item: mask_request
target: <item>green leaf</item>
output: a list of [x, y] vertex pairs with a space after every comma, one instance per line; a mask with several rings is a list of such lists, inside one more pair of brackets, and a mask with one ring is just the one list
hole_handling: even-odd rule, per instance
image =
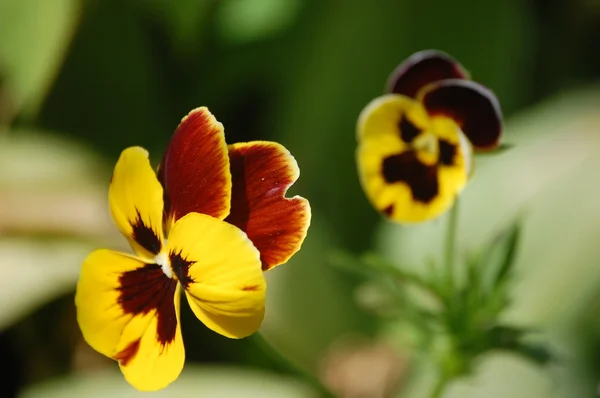
[[511, 350], [512, 351], [529, 360], [539, 365], [546, 365], [556, 360], [554, 354], [546, 347], [542, 345], [536, 344], [521, 343]]
[[208, 18], [212, 16], [211, 9], [219, 0], [201, 0], [203, 1], [191, 0], [168, 1], [160, 0], [135, 0], [134, 4], [138, 4], [143, 10], [161, 23], [166, 31], [169, 40], [172, 40], [177, 51], [181, 53], [192, 53], [196, 54], [201, 52], [201, 46], [202, 34], [208, 24]]
[[230, 0], [226, 2], [221, 2], [216, 17], [221, 35], [228, 41], [239, 43], [244, 43], [267, 38], [281, 32], [290, 26], [295, 20], [302, 6], [302, 2], [298, 0]]
[[494, 285], [497, 288], [504, 284], [506, 280], [510, 275], [514, 267], [517, 252], [521, 235], [521, 221], [518, 220], [506, 231], [503, 238], [505, 246], [504, 250], [504, 254], [495, 278]]
[[428, 293], [440, 301], [443, 299], [443, 292], [435, 284], [415, 273], [406, 271], [388, 262], [380, 256], [374, 253], [367, 253], [362, 256], [362, 260], [366, 265], [383, 273], [384, 274], [401, 282], [412, 284], [418, 287], [422, 290]]
[[4, 79], [12, 107], [27, 116], [31, 116], [37, 112], [61, 64], [79, 19], [79, 2], [75, 0], [55, 0], [51, 1], [41, 0], [0, 0], [0, 74]]
[[81, 262], [85, 256], [100, 245], [117, 249], [127, 248], [125, 243], [110, 220], [107, 204], [106, 195], [110, 171], [106, 168], [104, 178], [100, 178], [101, 164], [94, 154], [85, 147], [58, 138], [47, 132], [20, 130], [0, 135], [0, 169], [5, 170], [0, 175], [0, 256], [3, 266], [3, 276], [0, 280], [0, 300], [3, 304], [3, 309], [0, 313], [0, 331], [44, 304], [74, 289], [79, 273]]
[[347, 251], [340, 249], [334, 249], [328, 256], [329, 263], [336, 268], [363, 279], [369, 279], [374, 276], [372, 268], [368, 267], [355, 255]]

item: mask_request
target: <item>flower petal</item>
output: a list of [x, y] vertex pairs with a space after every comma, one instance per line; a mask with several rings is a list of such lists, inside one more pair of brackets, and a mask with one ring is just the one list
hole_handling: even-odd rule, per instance
[[148, 264], [127, 255], [107, 250], [97, 250], [88, 256], [83, 264], [80, 278], [78, 282], [75, 300], [77, 311], [77, 318], [84, 338], [94, 349], [107, 356], [119, 361], [122, 371], [129, 383], [139, 390], [151, 391], [163, 388], [176, 379], [180, 373], [184, 362], [184, 352], [179, 321], [180, 289], [176, 280], [168, 278], [157, 264]]
[[299, 168], [294, 158], [284, 146], [273, 142], [256, 141], [231, 145], [229, 150], [232, 179], [232, 201], [231, 212], [226, 221], [242, 229], [260, 252], [263, 271], [284, 263], [299, 250], [306, 236], [311, 217], [311, 210], [308, 200], [298, 196], [285, 198], [286, 191], [299, 178]]
[[261, 325], [264, 314], [266, 283], [261, 269], [260, 254], [243, 231], [232, 225], [209, 216], [197, 213], [191, 213], [178, 220], [173, 226], [168, 244], [169, 260], [174, 273], [185, 288], [187, 298], [194, 313], [206, 326], [218, 333], [231, 338], [242, 338], [254, 333]]
[[133, 249], [143, 258], [149, 260], [160, 252], [163, 237], [162, 228], [163, 200], [163, 190], [157, 179], [148, 159], [148, 153], [145, 149], [138, 147], [130, 147], [123, 151], [115, 167], [109, 188], [109, 201], [112, 218], [121, 232], [129, 241]]
[[450, 79], [430, 84], [417, 95], [431, 116], [441, 115], [452, 118], [461, 128], [476, 150], [492, 150], [498, 146], [502, 130], [502, 112], [498, 101], [494, 93], [485, 87], [472, 81], [454, 79]]
[[201, 107], [191, 111], [187, 116], [182, 119], [170, 142], [158, 172], [159, 178], [165, 189], [165, 211], [168, 225], [191, 212], [207, 214], [220, 219], [224, 218], [229, 214], [230, 204], [231, 178], [229, 167], [228, 151], [225, 141], [223, 125], [216, 120], [206, 107]]
[[[357, 152], [357, 163], [361, 183], [369, 200], [376, 209], [388, 218], [401, 223], [409, 223], [427, 221], [440, 215], [449, 208], [466, 184], [470, 170], [470, 148], [457, 125], [450, 118], [430, 118], [419, 103], [404, 96], [391, 94], [376, 99], [366, 106], [359, 118], [358, 127], [359, 142]], [[403, 132], [407, 128], [414, 130], [410, 135]]]
[[436, 50], [423, 50], [412, 55], [399, 65], [392, 73], [388, 79], [387, 84], [387, 92], [404, 95], [414, 99], [420, 89], [430, 83], [441, 80], [450, 78], [469, 79], [469, 74], [458, 61], [446, 53]]

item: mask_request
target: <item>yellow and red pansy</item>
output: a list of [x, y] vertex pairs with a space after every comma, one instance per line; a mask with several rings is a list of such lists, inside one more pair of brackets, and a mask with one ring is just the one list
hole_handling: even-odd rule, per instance
[[357, 123], [357, 164], [361, 183], [368, 199], [376, 209], [391, 220], [402, 223], [415, 223], [434, 219], [450, 208], [467, 183], [472, 170], [472, 151], [491, 151], [498, 146], [502, 130], [502, 113], [498, 102], [492, 91], [471, 80], [467, 71], [453, 58], [447, 54], [436, 50], [425, 50], [414, 54], [397, 67], [388, 80], [385, 94], [373, 100], [362, 110]]
[[128, 239], [135, 255], [102, 249], [93, 252], [84, 260], [75, 298], [78, 321], [84, 338], [95, 350], [117, 361], [127, 381], [138, 390], [150, 391], [164, 388], [178, 377], [184, 365], [185, 355], [180, 326], [180, 294], [182, 290], [194, 314], [210, 329], [229, 338], [243, 338], [259, 330], [264, 315], [266, 286], [263, 271], [285, 262], [301, 247], [310, 222], [310, 208], [307, 200], [299, 197], [285, 198], [286, 189], [299, 177], [296, 161], [283, 146], [269, 142], [253, 142], [226, 146], [223, 127], [206, 108], [198, 108], [189, 113], [179, 124], [156, 175], [150, 164], [147, 151], [139, 147], [131, 147], [123, 151], [114, 169], [109, 188], [109, 203], [112, 217], [119, 230]]

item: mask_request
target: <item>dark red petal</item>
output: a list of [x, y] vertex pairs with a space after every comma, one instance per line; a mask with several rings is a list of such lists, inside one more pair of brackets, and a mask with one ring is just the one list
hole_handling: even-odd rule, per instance
[[419, 93], [419, 98], [431, 116], [441, 115], [449, 117], [456, 121], [472, 144], [475, 149], [482, 150], [491, 150], [498, 146], [502, 130], [502, 113], [500, 105], [494, 93], [486, 87], [472, 81], [457, 79], [449, 79], [430, 84]]
[[223, 127], [205, 107], [200, 107], [192, 111], [181, 121], [170, 142], [158, 172], [158, 176], [164, 189], [165, 203], [165, 213], [167, 217], [167, 224], [176, 220], [191, 212], [203, 213], [221, 219], [225, 218], [229, 214], [230, 201], [231, 179], [229, 168], [228, 151], [225, 141]]
[[276, 143], [259, 141], [232, 145], [229, 152], [232, 178], [232, 193], [231, 212], [226, 221], [245, 231], [249, 238], [260, 252], [264, 271], [286, 262], [299, 249], [306, 235], [311, 215], [309, 202], [302, 197], [285, 198], [286, 190], [298, 179], [299, 171], [296, 161], [284, 147]]
[[419, 90], [430, 83], [441, 80], [454, 78], [465, 79], [469, 79], [469, 74], [456, 59], [445, 53], [437, 50], [423, 50], [412, 55], [398, 66], [390, 76], [387, 83], [386, 92], [400, 94], [410, 97], [415, 98]]

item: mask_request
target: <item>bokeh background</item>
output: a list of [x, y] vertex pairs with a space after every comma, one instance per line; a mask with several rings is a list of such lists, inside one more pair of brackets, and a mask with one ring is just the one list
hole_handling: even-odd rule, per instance
[[[473, 377], [452, 384], [446, 397], [595, 397], [600, 379], [600, 63], [600, 0], [376, 0], [0, 0], [0, 363], [0, 397], [141, 397], [124, 381], [115, 363], [94, 352], [83, 342], [75, 318], [73, 296], [81, 260], [97, 247], [127, 248], [110, 221], [106, 200], [109, 176], [120, 151], [131, 144], [147, 147], [156, 165], [179, 121], [189, 110], [205, 104], [225, 126], [227, 141], [275, 140], [285, 145], [298, 160], [302, 175], [290, 193], [308, 197], [313, 207], [313, 222], [302, 250], [287, 264], [269, 272], [268, 313], [261, 332], [294, 363], [317, 375], [344, 397], [423, 397], [431, 387], [431, 373], [403, 343], [399, 329], [370, 312], [375, 294], [354, 277], [331, 265], [338, 249], [358, 253], [372, 249], [405, 266], [425, 273], [424, 261], [439, 254], [444, 218], [420, 226], [402, 227], [384, 222], [368, 204], [359, 186], [354, 160], [356, 118], [366, 102], [381, 94], [388, 73], [414, 51], [434, 47], [456, 56], [478, 81], [496, 91], [506, 118], [505, 142], [515, 147], [499, 155], [476, 160], [476, 173], [461, 199], [460, 252], [476, 248], [519, 214], [525, 214], [525, 227], [508, 321], [533, 328], [557, 352], [557, 362], [543, 368], [501, 352], [484, 356]], [[188, 397], [315, 397], [314, 392], [247, 340], [231, 341], [209, 332], [182, 306], [187, 363], [181, 378], [168, 389], [150, 396]]]

